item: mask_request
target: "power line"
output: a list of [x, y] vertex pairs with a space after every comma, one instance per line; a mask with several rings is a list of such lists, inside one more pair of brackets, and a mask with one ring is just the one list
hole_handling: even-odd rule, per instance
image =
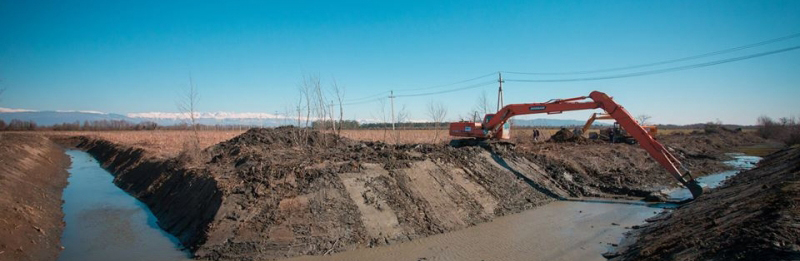
[[369, 99], [377, 97], [382, 97], [386, 96], [391, 92], [387, 91], [382, 92], [372, 95], [363, 97], [346, 101], [347, 102], [357, 102], [357, 101]]
[[587, 74], [625, 70], [666, 64], [691, 60], [717, 55], [728, 53], [778, 42], [800, 37], [800, 33], [797, 33], [789, 35], [742, 46], [696, 55], [675, 59], [636, 65], [603, 69], [578, 71], [566, 72], [521, 72], [503, 71], [504, 73], [513, 74], [536, 75], [560, 75], [583, 74]]
[[787, 48], [765, 52], [731, 58], [709, 62], [688, 65], [668, 68], [630, 73], [607, 76], [588, 77], [578, 78], [554, 79], [535, 79], [531, 80], [521, 79], [507, 79], [504, 81], [519, 82], [564, 82], [587, 81], [602, 80], [611, 79], [632, 77], [656, 74], [700, 68], [749, 59], [800, 49], [800, 45]]
[[[496, 71], [491, 73], [472, 78], [445, 84], [430, 86], [429, 87], [413, 88], [399, 89], [393, 91], [397, 92], [403, 92], [432, 89], [444, 87], [451, 86], [468, 82], [473, 81], [491, 76], [496, 74]], [[383, 92], [368, 96], [349, 100], [346, 102], [356, 102], [361, 100], [368, 99], [376, 97], [385, 95], [389, 93], [389, 91], [385, 91]]]
[[[406, 97], [413, 97], [426, 96], [447, 93], [459, 91], [464, 90], [478, 88], [493, 85], [497, 81], [489, 81], [457, 88], [439, 91], [433, 92], [422, 93], [412, 94], [398, 95], [394, 95], [395, 98]], [[381, 97], [365, 101], [348, 103], [343, 103], [342, 106], [346, 106], [364, 104], [379, 101], [390, 97], [386, 97]]]
[[490, 76], [496, 75], [497, 72], [493, 72], [491, 73], [472, 78], [465, 80], [455, 82], [447, 84], [437, 85], [428, 87], [418, 88], [403, 89], [395, 90], [396, 92], [399, 91], [411, 91], [424, 90], [443, 87], [451, 86], [476, 80]]
[[424, 93], [412, 94], [399, 95], [395, 95], [395, 97], [413, 97], [424, 96], [454, 92], [469, 89], [477, 88], [487, 86], [496, 83], [496, 81], [491, 81], [487, 82], [484, 82], [476, 84], [458, 88], [440, 91]]
[[386, 97], [380, 97], [374, 99], [363, 101], [358, 102], [344, 103], [340, 104], [343, 106], [346, 106], [362, 104], [370, 103], [382, 100], [383, 99], [388, 98]]

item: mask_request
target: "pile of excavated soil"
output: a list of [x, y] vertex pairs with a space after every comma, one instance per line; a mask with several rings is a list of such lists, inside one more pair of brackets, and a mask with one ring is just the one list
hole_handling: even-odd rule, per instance
[[[479, 147], [454, 148], [446, 145], [393, 145], [376, 142], [360, 142], [314, 131], [290, 128], [252, 129], [241, 135], [197, 153], [165, 160], [149, 157], [144, 151], [114, 144], [106, 141], [83, 138], [78, 146], [95, 156], [116, 176], [115, 183], [148, 205], [164, 229], [173, 234], [200, 259], [249, 260], [271, 259], [302, 255], [319, 255], [400, 242], [465, 228], [506, 214], [517, 213], [560, 198], [579, 196], [645, 195], [654, 188], [676, 185], [675, 181], [637, 145], [596, 143], [560, 143], [526, 144], [514, 147], [496, 144]], [[680, 147], [693, 153], [707, 153], [714, 157], [690, 157], [677, 153], [693, 167], [713, 161], [724, 151], [705, 151], [690, 147]], [[717, 137], [706, 137], [716, 142]]]
[[678, 209], [660, 218], [637, 233], [637, 241], [621, 256], [616, 259], [625, 260], [800, 260], [800, 189], [800, 148], [791, 148], [772, 154], [764, 159], [757, 168], [738, 174], [721, 187]]
[[562, 128], [550, 137], [549, 141], [556, 142], [585, 142], [587, 139], [582, 136], [578, 135], [576, 135], [571, 131], [565, 128]]
[[66, 170], [70, 160], [61, 148], [43, 136], [32, 134], [6, 134], [0, 134], [0, 236], [0, 260], [56, 260], [61, 248], [60, 239], [63, 228], [63, 214], [61, 209], [63, 188], [66, 187], [68, 174]]
[[555, 187], [544, 172], [528, 161], [505, 161], [480, 148], [454, 148], [444, 145], [391, 145], [373, 142], [360, 142], [338, 138], [333, 135], [293, 128], [253, 129], [242, 135], [208, 149], [208, 163], [203, 166], [217, 181], [224, 197], [215, 219], [209, 224], [208, 239], [194, 252], [199, 258], [244, 260], [302, 255], [318, 255], [357, 248], [389, 244], [456, 230], [490, 220], [495, 216], [519, 212], [570, 194]]

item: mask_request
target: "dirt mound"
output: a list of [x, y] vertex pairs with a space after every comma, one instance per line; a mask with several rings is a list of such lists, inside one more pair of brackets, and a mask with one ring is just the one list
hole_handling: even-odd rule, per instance
[[661, 142], [679, 153], [689, 158], [695, 158], [710, 157], [713, 159], [721, 158], [725, 152], [730, 152], [738, 147], [758, 144], [767, 143], [768, 141], [751, 133], [739, 132], [720, 131], [719, 132], [688, 134], [683, 134], [679, 132], [669, 135], [663, 135], [658, 137]]
[[692, 203], [660, 218], [660, 220], [646, 227], [638, 233], [638, 240], [619, 259], [628, 260], [800, 260], [800, 228], [797, 224], [800, 220], [800, 178], [800, 149], [792, 148], [775, 153], [764, 159], [757, 168], [738, 174], [721, 187], [701, 197]]
[[249, 130], [241, 135], [235, 137], [223, 143], [229, 146], [245, 146], [255, 144], [259, 144], [259, 146], [269, 146], [273, 148], [282, 148], [299, 146], [306, 147], [323, 147], [343, 145], [345, 143], [353, 143], [349, 140], [344, 138], [341, 139], [334, 135], [329, 133], [325, 133], [289, 126], [274, 128], [254, 128]]
[[582, 142], [587, 140], [583, 137], [579, 135], [576, 135], [571, 131], [565, 128], [563, 128], [551, 136], [549, 140], [555, 142]]

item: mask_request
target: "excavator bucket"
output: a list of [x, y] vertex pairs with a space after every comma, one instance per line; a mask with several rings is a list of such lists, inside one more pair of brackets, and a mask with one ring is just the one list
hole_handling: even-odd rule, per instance
[[692, 180], [685, 184], [685, 185], [689, 190], [691, 193], [693, 197], [693, 199], [697, 199], [700, 196], [705, 192], [704, 188], [695, 180]]

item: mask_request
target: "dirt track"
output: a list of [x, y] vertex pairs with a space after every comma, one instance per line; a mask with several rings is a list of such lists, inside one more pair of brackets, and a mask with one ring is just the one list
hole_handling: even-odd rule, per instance
[[63, 227], [63, 214], [61, 210], [61, 194], [67, 183], [67, 173], [65, 169], [69, 164], [69, 159], [58, 146], [43, 136], [24, 134], [0, 134], [0, 235], [0, 260], [56, 260], [61, 248], [59, 241]]
[[800, 260], [800, 183], [800, 148], [792, 148], [775, 153], [764, 159], [757, 168], [738, 174], [721, 187], [691, 203], [667, 215], [658, 218], [659, 220], [636, 233], [636, 242], [618, 259], [627, 260]]
[[[162, 227], [179, 238], [198, 258], [236, 260], [271, 259], [302, 255], [316, 255], [395, 243], [457, 230], [507, 214], [516, 213], [565, 197], [586, 196], [643, 196], [659, 188], [674, 186], [675, 182], [638, 147], [622, 144], [586, 143], [533, 144], [522, 142], [515, 148], [500, 146], [454, 148], [444, 145], [394, 145], [338, 139], [331, 135], [291, 128], [254, 129], [191, 157], [183, 156], [167, 160], [149, 157], [146, 152], [98, 140], [83, 138], [78, 146], [89, 151], [116, 175], [115, 183], [147, 204], [158, 218]], [[672, 137], [663, 138], [689, 166], [713, 172], [722, 167], [716, 163], [727, 148], [763, 142], [750, 134], [700, 134], [674, 138], [675, 143], [669, 144]]]

